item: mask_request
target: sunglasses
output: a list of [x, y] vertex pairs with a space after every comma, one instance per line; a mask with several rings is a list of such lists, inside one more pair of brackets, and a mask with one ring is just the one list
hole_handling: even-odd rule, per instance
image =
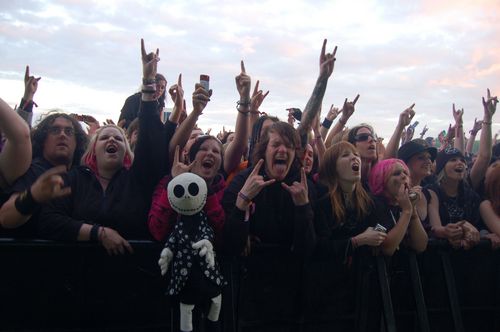
[[354, 140], [357, 142], [364, 142], [369, 140], [369, 138], [371, 138], [376, 141], [377, 141], [377, 137], [375, 134], [367, 133], [362, 133], [354, 136]]
[[74, 128], [70, 127], [51, 126], [51, 127], [48, 128], [48, 133], [52, 135], [60, 135], [63, 131], [66, 136], [70, 137], [74, 136], [75, 133]]

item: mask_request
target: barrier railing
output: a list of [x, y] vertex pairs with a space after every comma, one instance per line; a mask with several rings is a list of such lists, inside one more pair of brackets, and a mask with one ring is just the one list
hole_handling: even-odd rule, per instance
[[[337, 259], [313, 259], [305, 264], [283, 247], [261, 245], [253, 248], [252, 255], [245, 258], [222, 258], [221, 265], [229, 285], [223, 290], [222, 331], [480, 331], [500, 331], [500, 257], [498, 251], [492, 251], [488, 241], [483, 241], [470, 251], [453, 250], [443, 241], [430, 241], [427, 251], [419, 255], [403, 249], [390, 258], [371, 255], [370, 250], [362, 251], [349, 264]], [[0, 239], [0, 261], [2, 265], [0, 276], [0, 330], [5, 331], [130, 331], [178, 331], [178, 312], [176, 299], [165, 297], [166, 281], [160, 275], [157, 262], [162, 246], [148, 241], [130, 241], [135, 253], [131, 255], [109, 257], [101, 246], [85, 243], [57, 243], [49, 241]], [[204, 331], [201, 313], [197, 312], [195, 326], [198, 331]]]

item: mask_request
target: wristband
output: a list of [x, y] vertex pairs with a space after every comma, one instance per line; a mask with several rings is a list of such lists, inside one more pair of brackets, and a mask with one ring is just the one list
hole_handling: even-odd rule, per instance
[[245, 101], [238, 101], [236, 102], [237, 106], [236, 105], [237, 109], [241, 106], [245, 107], [249, 107], [251, 105], [251, 101], [249, 100]]
[[98, 237], [100, 226], [99, 224], [93, 224], [90, 233], [90, 241], [97, 242], [99, 241]]
[[252, 200], [247, 196], [240, 191], [238, 194], [238, 198], [239, 197], [242, 199], [248, 204], [252, 203]]
[[487, 122], [483, 121], [482, 124], [489, 125], [493, 124], [492, 123], [491, 121], [489, 122]]
[[34, 199], [31, 193], [30, 188], [29, 188], [23, 192], [16, 198], [15, 202], [15, 206], [18, 212], [23, 215], [30, 215], [34, 212], [38, 205], [36, 201]]
[[326, 117], [322, 123], [322, 126], [328, 129], [330, 129], [331, 126], [333, 122], [333, 120], [328, 120]]
[[142, 81], [143, 85], [147, 85], [154, 84], [156, 83], [156, 79], [152, 78], [153, 79], [147, 78], [143, 78]]

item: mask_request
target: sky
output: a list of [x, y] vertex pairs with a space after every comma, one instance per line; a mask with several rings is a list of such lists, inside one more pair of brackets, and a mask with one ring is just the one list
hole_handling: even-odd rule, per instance
[[[319, 56], [323, 40], [328, 39], [327, 52], [338, 46], [337, 59], [323, 102], [323, 116], [332, 104], [341, 106], [345, 98], [353, 99], [359, 92], [360, 97], [348, 126], [364, 122], [372, 124], [380, 136], [389, 138], [394, 130], [400, 112], [415, 102], [418, 134], [425, 123], [429, 128], [428, 135], [436, 136], [439, 131], [447, 128], [452, 119], [452, 103], [465, 110], [464, 123], [465, 131], [471, 129], [475, 117], [482, 119], [483, 112], [481, 98], [489, 87], [494, 95], [500, 95], [500, 0], [335, 1], [250, 1], [175, 0], [161, 1], [108, 1], [68, 0], [51, 1], [9, 0], [0, 3], [0, 97], [12, 106], [18, 104], [23, 94], [25, 65], [30, 65], [32, 75], [42, 77], [35, 99], [38, 105], [36, 116], [55, 108], [71, 113], [94, 115], [99, 120], [110, 119], [117, 120], [126, 97], [138, 91], [141, 81], [140, 38], [144, 38], [147, 50], [160, 49], [158, 71], [167, 77], [169, 87], [181, 72], [189, 112], [192, 108], [190, 97], [200, 74], [208, 74], [213, 95], [198, 123], [202, 128], [216, 133], [223, 127], [234, 128], [237, 112], [235, 107], [238, 97], [234, 77], [240, 73], [240, 60], [244, 60], [247, 73], [252, 79], [252, 85], [259, 79], [261, 89], [270, 91], [260, 110], [286, 121], [286, 107], [304, 108], [311, 94], [319, 72]], [[500, 132], [500, 117], [497, 113], [493, 120], [493, 132]], [[173, 104], [169, 97], [167, 107]]]

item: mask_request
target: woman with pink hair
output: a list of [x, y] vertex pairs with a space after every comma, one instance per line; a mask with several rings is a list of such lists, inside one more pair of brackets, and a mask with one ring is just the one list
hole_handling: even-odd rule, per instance
[[132, 248], [126, 239], [150, 239], [146, 223], [152, 195], [155, 185], [167, 172], [167, 150], [168, 142], [175, 129], [175, 123], [162, 124], [157, 112], [157, 103], [154, 96], [157, 87], [154, 81], [159, 52], [147, 54], [142, 43], [143, 81], [141, 109], [139, 115], [139, 136], [135, 152], [132, 153], [124, 131], [119, 126], [107, 125], [98, 129], [92, 138], [82, 158], [82, 166], [68, 173], [65, 184], [71, 187], [71, 194], [63, 198], [52, 201], [42, 209], [39, 225], [39, 235], [43, 238], [66, 241], [89, 241], [101, 243], [110, 255], [132, 252]]
[[427, 245], [428, 238], [419, 218], [416, 207], [419, 197], [419, 188], [410, 188], [410, 180], [408, 166], [401, 160], [392, 158], [378, 162], [371, 170], [369, 178], [369, 185], [374, 198], [376, 207], [374, 211], [379, 225], [383, 226], [387, 232], [387, 236], [384, 242], [380, 246], [383, 253], [389, 256], [393, 255], [403, 241], [408, 246], [418, 252], [424, 251]]

